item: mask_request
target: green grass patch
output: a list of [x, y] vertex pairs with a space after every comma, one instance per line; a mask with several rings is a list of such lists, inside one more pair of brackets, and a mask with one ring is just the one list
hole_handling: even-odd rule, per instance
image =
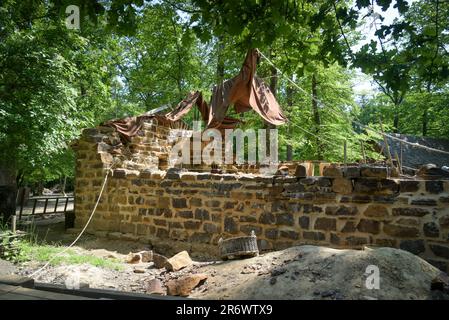
[[[78, 254], [75, 250], [71, 249], [66, 250], [64, 253], [60, 254], [66, 247], [44, 244], [33, 244], [27, 241], [20, 241], [18, 244], [18, 248], [20, 249], [20, 253], [17, 257], [16, 261], [19, 262], [31, 261], [46, 262], [53, 258], [53, 260], [49, 263], [52, 265], [60, 265], [65, 264], [69, 265], [74, 264], [84, 264], [84, 263], [99, 267], [115, 270], [123, 270], [123, 267], [119, 260], [108, 258], [102, 258], [86, 254]], [[55, 255], [61, 254], [58, 256]]]

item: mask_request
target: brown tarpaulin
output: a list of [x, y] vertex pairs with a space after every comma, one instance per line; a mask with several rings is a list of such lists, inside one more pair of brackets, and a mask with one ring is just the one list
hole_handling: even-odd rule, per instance
[[[204, 100], [201, 92], [197, 91], [196, 92], [192, 92], [182, 101], [178, 104], [174, 110], [164, 116], [171, 121], [177, 121], [187, 114], [192, 108], [192, 107], [196, 105], [200, 112], [203, 121], [207, 124], [210, 115], [210, 111], [208, 105]], [[219, 128], [224, 129], [234, 128], [240, 120], [225, 116], [222, 122], [220, 123]]]
[[[252, 109], [256, 111], [264, 120], [274, 125], [286, 124], [287, 120], [273, 94], [267, 85], [259, 78], [255, 75], [259, 54], [258, 49], [253, 49], [248, 51], [242, 67], [238, 75], [231, 79], [225, 81], [221, 84], [214, 87], [212, 95], [210, 109], [203, 99], [201, 92], [192, 93], [176, 107], [177, 108], [165, 116], [172, 121], [178, 120], [182, 117], [196, 104], [199, 109], [203, 119], [207, 124], [207, 128], [216, 128], [235, 127], [239, 120], [225, 116], [230, 105], [234, 104], [235, 111], [239, 113], [248, 111]], [[205, 116], [208, 111], [208, 117]]]
[[157, 119], [159, 125], [168, 125], [173, 122], [169, 120], [164, 116], [154, 115], [148, 115], [144, 114], [140, 116], [129, 117], [121, 119], [116, 119], [112, 120], [102, 123], [102, 125], [112, 127], [116, 129], [119, 133], [121, 137], [126, 141], [123, 142], [129, 142], [131, 137], [135, 136], [142, 127], [145, 120], [150, 119]]
[[222, 129], [233, 128], [241, 121], [230, 117], [225, 117], [230, 104], [234, 104], [235, 111], [238, 113], [246, 112], [252, 109], [258, 113], [265, 121], [274, 125], [281, 125], [288, 122], [273, 94], [267, 85], [259, 78], [255, 74], [258, 60], [260, 56], [257, 49], [250, 49], [247, 54], [242, 67], [238, 75], [214, 87], [211, 100], [210, 108], [203, 98], [202, 93], [198, 91], [190, 93], [187, 98], [180, 102], [174, 110], [164, 116], [156, 115], [144, 115], [109, 121], [102, 124], [114, 127], [127, 142], [132, 136], [136, 135], [141, 128], [145, 120], [151, 118], [157, 118], [159, 124], [166, 125], [179, 120], [184, 116], [196, 105], [201, 113], [202, 118], [207, 124], [207, 128], [215, 128]]

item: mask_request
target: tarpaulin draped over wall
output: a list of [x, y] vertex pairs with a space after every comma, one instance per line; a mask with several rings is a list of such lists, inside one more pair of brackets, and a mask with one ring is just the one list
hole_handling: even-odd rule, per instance
[[207, 128], [211, 128], [224, 129], [233, 128], [241, 121], [227, 116], [226, 116], [229, 106], [233, 104], [236, 112], [239, 113], [246, 112], [252, 109], [258, 113], [265, 121], [274, 125], [281, 125], [288, 122], [269, 87], [259, 78], [255, 74], [257, 65], [260, 55], [257, 49], [250, 49], [247, 54], [242, 67], [238, 75], [214, 87], [212, 94], [210, 108], [204, 100], [201, 91], [192, 92], [182, 101], [178, 104], [174, 110], [164, 116], [160, 115], [144, 115], [109, 121], [102, 124], [115, 128], [126, 141], [140, 130], [145, 119], [157, 117], [159, 124], [164, 125], [168, 125], [179, 120], [189, 112], [193, 106], [197, 106], [204, 122], [207, 123]]
[[178, 120], [182, 117], [196, 104], [199, 109], [203, 119], [207, 124], [207, 128], [226, 128], [233, 127], [240, 121], [225, 116], [230, 105], [234, 104], [235, 111], [239, 113], [248, 111], [252, 109], [258, 113], [265, 121], [274, 125], [280, 125], [286, 123], [287, 120], [273, 94], [267, 85], [259, 78], [255, 75], [259, 53], [257, 49], [252, 49], [248, 51], [242, 67], [238, 75], [214, 87], [209, 108], [206, 102], [204, 101], [200, 92], [191, 93], [186, 99], [179, 103], [173, 111], [166, 115], [167, 119], [174, 121]]

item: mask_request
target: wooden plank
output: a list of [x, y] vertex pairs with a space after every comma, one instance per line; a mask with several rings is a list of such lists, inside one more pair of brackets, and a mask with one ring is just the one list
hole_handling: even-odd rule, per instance
[[4, 284], [0, 284], [0, 299], [6, 298], [6, 297], [14, 295], [15, 297], [20, 296], [27, 300], [32, 298], [36, 299], [53, 300], [93, 300], [85, 297], [78, 296], [52, 292], [48, 291], [26, 288], [18, 286], [13, 286]]
[[63, 212], [65, 213], [67, 209], [69, 198], [70, 197], [66, 197], [66, 200]]
[[54, 292], [58, 292], [66, 294], [76, 295], [93, 298], [94, 299], [103, 299], [126, 300], [192, 300], [187, 298], [170, 296], [164, 296], [151, 294], [147, 294], [131, 292], [126, 292], [114, 290], [105, 289], [89, 288], [81, 288], [77, 290], [68, 289], [62, 285], [43, 283], [35, 283], [35, 288], [41, 290], [46, 290]]
[[32, 211], [32, 213], [30, 214], [34, 215], [35, 213], [35, 211], [37, 203], [37, 199], [35, 197]]
[[44, 215], [46, 212], [47, 207], [49, 198], [46, 198], [45, 201], [44, 209], [42, 214]]
[[34, 279], [26, 277], [15, 275], [6, 275], [0, 277], [0, 284], [4, 284], [8, 285], [19, 286], [30, 288], [33, 288], [34, 284]]

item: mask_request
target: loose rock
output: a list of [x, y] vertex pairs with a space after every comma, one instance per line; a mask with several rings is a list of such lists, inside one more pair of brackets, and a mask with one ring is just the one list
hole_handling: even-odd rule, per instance
[[155, 268], [159, 269], [164, 268], [167, 263], [168, 259], [164, 256], [159, 254], [154, 253], [153, 256], [153, 261]]
[[182, 251], [174, 256], [167, 260], [165, 266], [168, 271], [177, 271], [188, 266], [191, 266], [193, 263], [187, 251]]
[[146, 283], [146, 293], [151, 294], [165, 295], [166, 293], [166, 291], [164, 287], [163, 286], [161, 281], [157, 279], [152, 279]]
[[184, 277], [167, 282], [167, 291], [168, 295], [181, 296], [188, 296], [192, 290], [198, 286], [201, 283], [207, 279], [207, 275], [203, 274], [193, 274]]

